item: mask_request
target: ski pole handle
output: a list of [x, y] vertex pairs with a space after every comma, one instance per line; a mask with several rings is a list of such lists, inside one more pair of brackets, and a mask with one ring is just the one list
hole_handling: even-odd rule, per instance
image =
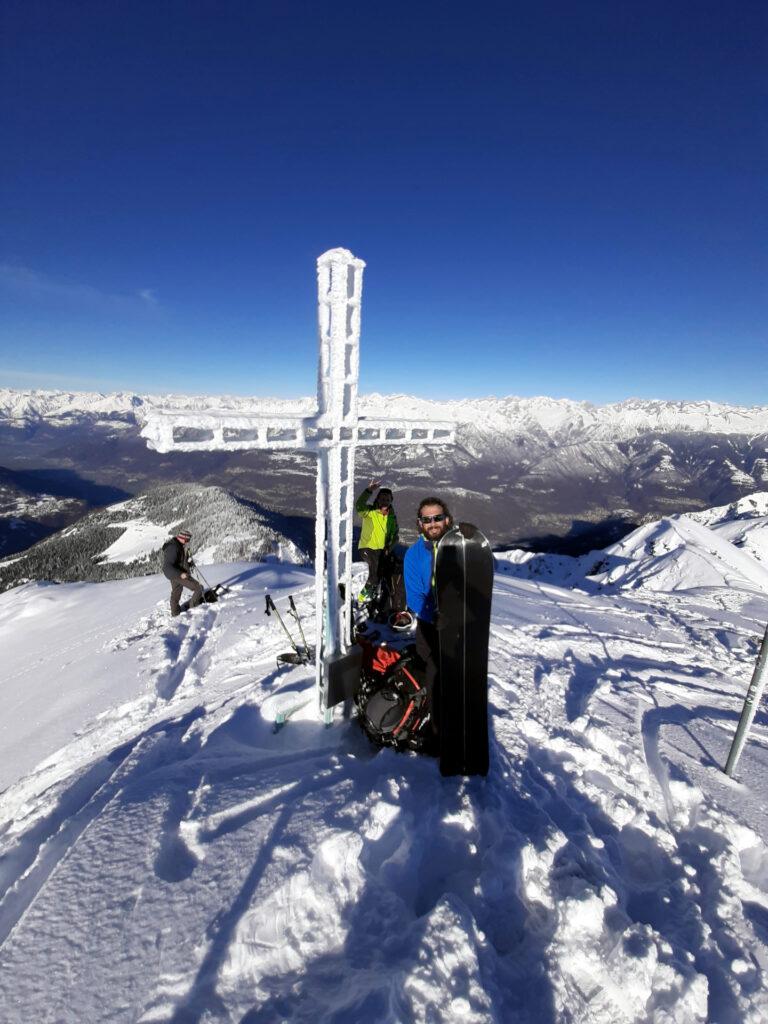
[[289, 596], [289, 603], [291, 610], [295, 613], [296, 613], [296, 609], [293, 596]]
[[271, 609], [275, 606], [269, 594], [266, 594], [266, 604], [265, 611], [266, 615], [271, 616]]

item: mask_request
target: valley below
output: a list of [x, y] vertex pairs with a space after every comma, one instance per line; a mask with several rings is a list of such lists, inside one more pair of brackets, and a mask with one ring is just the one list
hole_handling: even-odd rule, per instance
[[[479, 523], [497, 550], [511, 547], [576, 555], [618, 540], [637, 526], [663, 516], [723, 505], [768, 485], [768, 408], [743, 409], [706, 403], [628, 402], [602, 407], [556, 399], [492, 399], [442, 403], [406, 396], [361, 396], [361, 416], [452, 418], [457, 426], [457, 445], [433, 447], [410, 445], [358, 449], [355, 463], [358, 490], [375, 477], [392, 487], [404, 542], [415, 539], [415, 512], [419, 499], [434, 493], [447, 499], [456, 519]], [[148, 448], [140, 432], [147, 410], [158, 405], [284, 413], [287, 402], [233, 398], [153, 397], [0, 390], [0, 555], [6, 557], [79, 520], [84, 514], [160, 486], [179, 484], [218, 487], [297, 523], [299, 543], [315, 513], [315, 459], [299, 452], [239, 451], [160, 454]], [[312, 408], [308, 398], [298, 408]]]

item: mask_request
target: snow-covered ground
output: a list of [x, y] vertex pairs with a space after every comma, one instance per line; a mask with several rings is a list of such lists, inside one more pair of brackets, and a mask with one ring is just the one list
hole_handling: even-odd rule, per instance
[[768, 492], [758, 492], [726, 506], [668, 517], [646, 524], [603, 550], [576, 557], [512, 549], [496, 555], [499, 571], [524, 579], [541, 580], [563, 586], [574, 586], [588, 591], [639, 588], [661, 591], [690, 591], [697, 588], [755, 590], [760, 593], [768, 593]]
[[[230, 580], [228, 597], [177, 620], [168, 619], [163, 577], [95, 584], [27, 585], [0, 596], [3, 710], [0, 736], [0, 1020], [7, 1022], [370, 1022], [670, 1022], [763, 1023], [768, 1017], [768, 807], [768, 718], [760, 713], [734, 782], [721, 773], [768, 613], [759, 563], [750, 575], [703, 523], [676, 538], [697, 566], [703, 537], [717, 586], [677, 577], [675, 589], [659, 589], [659, 573], [579, 589], [496, 574], [490, 658], [491, 770], [487, 779], [442, 779], [433, 759], [372, 749], [356, 726], [339, 715], [329, 729], [315, 719], [311, 703], [275, 733], [275, 712], [312, 686], [306, 669], [275, 669], [286, 639], [263, 605], [268, 591], [282, 609], [290, 592], [312, 625], [312, 571], [295, 565], [226, 565], [205, 570], [210, 581]], [[646, 561], [669, 556], [644, 549]]]

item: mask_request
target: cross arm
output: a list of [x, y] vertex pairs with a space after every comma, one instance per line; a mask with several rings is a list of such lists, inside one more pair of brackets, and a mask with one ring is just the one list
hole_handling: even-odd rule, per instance
[[407, 421], [392, 419], [360, 418], [357, 428], [332, 423], [326, 416], [291, 416], [194, 411], [190, 412], [157, 408], [147, 411], [141, 433], [151, 448], [159, 452], [180, 451], [231, 451], [257, 449], [286, 449], [312, 451], [339, 445], [376, 446], [410, 443], [425, 445], [455, 443], [455, 424], [448, 421]]
[[184, 451], [271, 449], [316, 450], [319, 440], [332, 437], [332, 432], [315, 416], [292, 416], [261, 414], [215, 413], [196, 412], [185, 413], [174, 410], [155, 408], [146, 413], [141, 436], [147, 440], [149, 446], [159, 452]]
[[412, 443], [422, 445], [455, 443], [456, 425], [450, 421], [425, 420], [421, 421], [408, 421], [361, 417], [358, 423], [356, 445], [361, 446], [373, 446]]

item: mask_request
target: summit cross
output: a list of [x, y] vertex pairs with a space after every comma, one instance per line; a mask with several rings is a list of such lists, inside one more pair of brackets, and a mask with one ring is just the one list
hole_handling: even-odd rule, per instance
[[340, 247], [326, 252], [317, 260], [319, 356], [317, 382], [317, 412], [307, 416], [287, 416], [220, 411], [210, 412], [155, 408], [149, 411], [141, 434], [157, 452], [266, 449], [313, 452], [317, 455], [315, 583], [315, 677], [319, 712], [328, 724], [332, 719], [332, 708], [329, 704], [329, 682], [333, 666], [345, 656], [350, 644], [355, 449], [360, 446], [452, 444], [455, 440], [455, 424], [445, 421], [413, 421], [358, 417], [358, 391], [362, 279], [365, 263], [347, 250]]

